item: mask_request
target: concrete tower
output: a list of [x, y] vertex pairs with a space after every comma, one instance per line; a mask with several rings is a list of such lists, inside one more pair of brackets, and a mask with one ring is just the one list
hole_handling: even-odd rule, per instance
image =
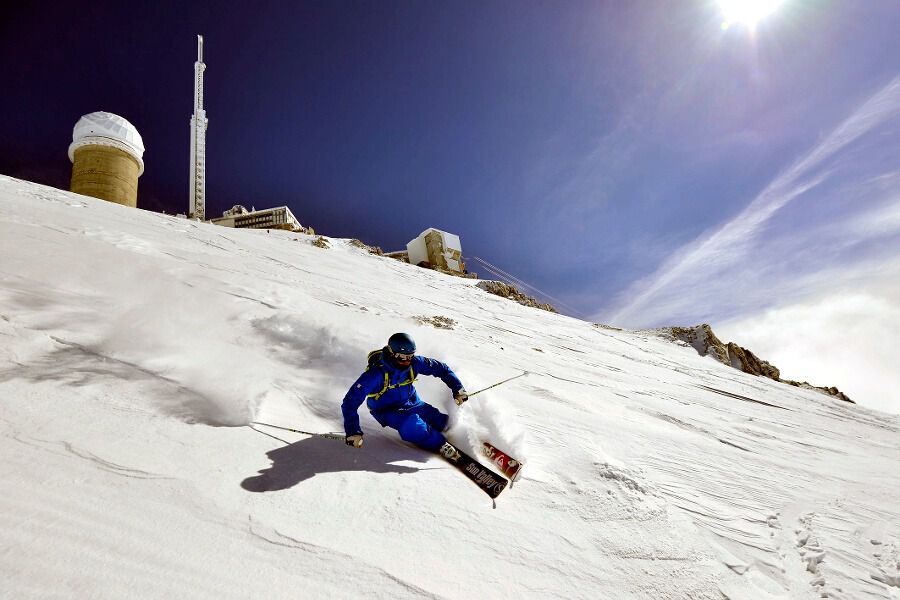
[[203, 62], [203, 37], [198, 34], [198, 58], [194, 66], [194, 112], [191, 118], [190, 186], [190, 199], [188, 217], [205, 221], [205, 135], [208, 124], [208, 120], [203, 106], [203, 74], [206, 66]]
[[101, 111], [84, 115], [76, 124], [73, 130], [73, 140], [68, 150], [68, 155], [73, 164], [70, 189], [74, 192], [133, 207], [137, 207], [137, 193], [138, 179], [144, 170], [143, 156], [144, 148], [142, 138], [134, 126], [124, 118], [108, 112]]

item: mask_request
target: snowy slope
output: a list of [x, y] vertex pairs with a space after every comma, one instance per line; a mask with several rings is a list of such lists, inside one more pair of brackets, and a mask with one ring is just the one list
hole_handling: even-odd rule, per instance
[[[311, 237], [284, 232], [233, 230], [132, 209], [0, 176], [0, 598], [693, 598], [900, 598], [900, 419], [739, 372], [648, 334], [614, 330], [515, 304], [473, 288], [473, 283], [370, 255], [338, 239], [327, 250], [311, 246]], [[361, 410], [366, 445], [359, 451], [330, 441], [246, 425], [253, 419], [311, 431], [340, 431], [339, 401], [365, 364], [365, 355], [398, 329], [412, 333], [422, 354], [447, 361], [471, 391], [526, 370], [533, 373], [475, 397], [458, 411], [440, 380], [424, 377], [417, 385], [425, 398], [455, 415], [451, 438], [469, 449], [483, 436], [527, 461], [522, 478], [496, 504], [439, 458], [405, 444]], [[452, 331], [436, 329], [415, 318], [449, 316], [458, 323]]]

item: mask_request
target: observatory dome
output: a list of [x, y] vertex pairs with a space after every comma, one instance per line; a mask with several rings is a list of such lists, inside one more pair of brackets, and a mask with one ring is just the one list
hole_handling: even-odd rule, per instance
[[144, 166], [142, 158], [145, 149], [142, 138], [135, 127], [127, 119], [112, 113], [100, 111], [82, 116], [76, 124], [73, 130], [73, 140], [68, 150], [68, 155], [71, 161], [74, 162], [74, 152], [78, 147], [90, 145], [103, 145], [119, 148], [135, 158], [139, 165], [139, 174], [143, 174]]

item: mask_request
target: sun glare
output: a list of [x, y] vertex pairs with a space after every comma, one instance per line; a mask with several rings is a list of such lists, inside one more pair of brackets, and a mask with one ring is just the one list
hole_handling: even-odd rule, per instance
[[767, 16], [776, 10], [783, 0], [718, 0], [724, 19], [722, 26], [724, 30], [736, 23], [744, 24], [746, 26], [753, 29], [759, 21]]

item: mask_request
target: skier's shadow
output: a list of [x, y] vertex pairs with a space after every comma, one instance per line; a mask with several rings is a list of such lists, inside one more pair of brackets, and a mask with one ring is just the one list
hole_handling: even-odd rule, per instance
[[268, 451], [266, 455], [272, 463], [270, 467], [260, 470], [257, 475], [249, 477], [241, 482], [241, 487], [247, 491], [260, 493], [288, 489], [320, 473], [354, 471], [407, 474], [422, 470], [421, 468], [389, 464], [394, 461], [427, 459], [427, 454], [411, 447], [400, 445], [391, 440], [368, 435], [364, 449], [354, 449], [331, 440], [311, 437]]

